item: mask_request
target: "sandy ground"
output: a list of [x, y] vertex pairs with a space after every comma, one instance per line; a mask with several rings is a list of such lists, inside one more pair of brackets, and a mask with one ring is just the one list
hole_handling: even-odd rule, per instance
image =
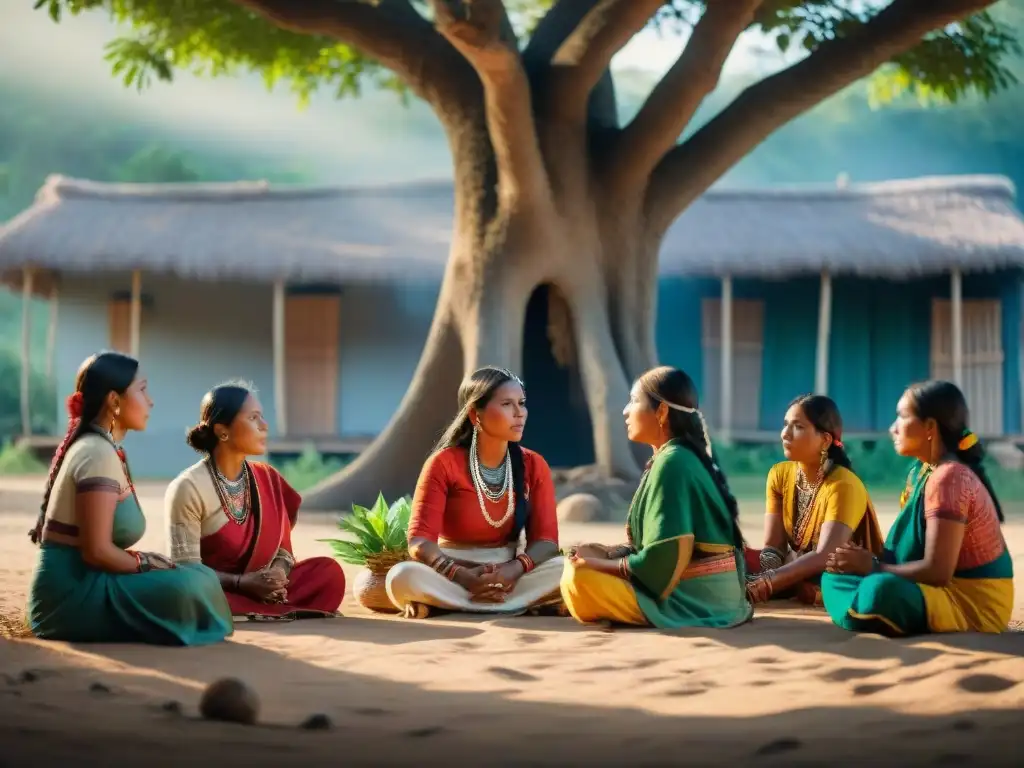
[[[347, 597], [344, 618], [271, 625], [241, 623], [230, 642], [202, 649], [78, 645], [0, 640], [0, 766], [36, 766], [71, 759], [76, 766], [173, 766], [208, 758], [210, 765], [256, 766], [373, 764], [560, 765], [808, 765], [865, 763], [889, 765], [1018, 765], [1024, 693], [1024, 634], [976, 635], [896, 641], [838, 631], [820, 613], [785, 604], [762, 611], [745, 627], [722, 631], [603, 630], [549, 618], [484, 619], [445, 617], [416, 622], [370, 615]], [[25, 538], [38, 502], [38, 478], [0, 484], [0, 609], [21, 606], [36, 552]], [[222, 676], [240, 677], [256, 689], [262, 703], [260, 727], [200, 722], [196, 709], [204, 685]], [[294, 539], [299, 556], [328, 553], [315, 539], [333, 535], [333, 520], [311, 516], [302, 521]], [[140, 489], [151, 520], [143, 548], [163, 549], [161, 485]], [[563, 530], [563, 542], [620, 540], [620, 526], [572, 526]], [[1019, 574], [1024, 572], [1023, 520], [1005, 525]], [[745, 509], [745, 527], [754, 541], [761, 535], [756, 503]], [[331, 728], [311, 731], [297, 726], [317, 712], [330, 718]], [[1024, 617], [1024, 589], [1018, 578], [1017, 621]]]

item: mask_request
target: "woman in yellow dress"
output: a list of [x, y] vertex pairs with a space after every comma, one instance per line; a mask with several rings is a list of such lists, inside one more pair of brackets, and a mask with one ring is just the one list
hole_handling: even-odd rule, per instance
[[881, 558], [851, 543], [839, 548], [831, 557], [821, 583], [825, 607], [835, 624], [849, 630], [897, 636], [914, 634], [970, 631], [994, 633], [1006, 631], [1014, 605], [1013, 563], [999, 524], [1004, 520], [1000, 505], [983, 466], [984, 451], [977, 437], [968, 428], [968, 407], [961, 391], [950, 382], [931, 381], [909, 387], [898, 403], [896, 420], [890, 429], [897, 454], [915, 459], [901, 501], [901, 510], [889, 532]]
[[842, 442], [842, 419], [837, 405], [828, 397], [810, 394], [793, 400], [786, 413], [781, 438], [786, 461], [776, 464], [769, 472], [766, 491], [765, 542], [761, 550], [747, 549], [748, 595], [753, 603], [765, 602], [774, 597], [794, 597], [808, 604], [822, 606], [820, 581], [828, 556], [840, 546], [851, 541], [875, 553], [880, 552], [882, 538], [876, 514], [863, 483], [854, 473]]

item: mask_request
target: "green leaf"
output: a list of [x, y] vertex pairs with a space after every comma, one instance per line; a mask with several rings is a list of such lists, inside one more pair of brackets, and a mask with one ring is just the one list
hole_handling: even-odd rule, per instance
[[332, 548], [335, 557], [343, 562], [355, 565], [365, 565], [366, 561], [366, 553], [355, 544], [351, 542], [337, 539], [319, 539], [320, 542], [328, 543]]

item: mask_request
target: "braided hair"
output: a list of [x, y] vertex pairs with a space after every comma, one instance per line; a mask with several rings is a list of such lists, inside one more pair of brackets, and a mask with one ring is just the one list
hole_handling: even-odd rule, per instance
[[736, 499], [730, 490], [726, 476], [714, 458], [706, 423], [699, 409], [696, 386], [690, 377], [680, 369], [668, 366], [661, 366], [645, 372], [638, 380], [640, 387], [647, 396], [651, 408], [656, 409], [661, 402], [668, 406], [668, 426], [670, 433], [696, 455], [712, 478], [732, 518], [733, 544], [740, 549], [744, 549], [745, 543], [739, 524], [739, 508]]
[[[483, 409], [502, 385], [513, 381], [525, 390], [522, 380], [509, 370], [491, 366], [485, 366], [466, 376], [460, 385], [458, 393], [458, 413], [435, 446], [432, 453], [453, 447], [469, 448], [472, 440], [473, 425], [469, 418], [470, 409], [479, 411]], [[524, 528], [529, 516], [529, 503], [524, 492], [525, 474], [523, 451], [519, 443], [510, 441], [508, 447], [511, 465], [515, 503], [512, 536], [516, 540]]]
[[67, 430], [56, 450], [50, 465], [40, 510], [35, 527], [28, 534], [33, 543], [37, 544], [41, 541], [45, 519], [54, 483], [69, 449], [83, 434], [89, 430], [102, 413], [111, 392], [123, 395], [135, 380], [139, 365], [135, 358], [115, 352], [102, 352], [86, 359], [79, 368], [74, 393], [68, 397], [66, 403], [69, 420]]

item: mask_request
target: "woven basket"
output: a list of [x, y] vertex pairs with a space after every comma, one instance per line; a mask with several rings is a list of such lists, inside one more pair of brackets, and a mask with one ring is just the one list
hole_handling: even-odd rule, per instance
[[372, 556], [367, 558], [366, 567], [357, 574], [353, 586], [353, 593], [356, 600], [363, 607], [374, 612], [389, 613], [397, 613], [398, 609], [392, 602], [387, 594], [385, 585], [388, 572], [397, 564], [408, 559], [408, 552], [390, 552]]

